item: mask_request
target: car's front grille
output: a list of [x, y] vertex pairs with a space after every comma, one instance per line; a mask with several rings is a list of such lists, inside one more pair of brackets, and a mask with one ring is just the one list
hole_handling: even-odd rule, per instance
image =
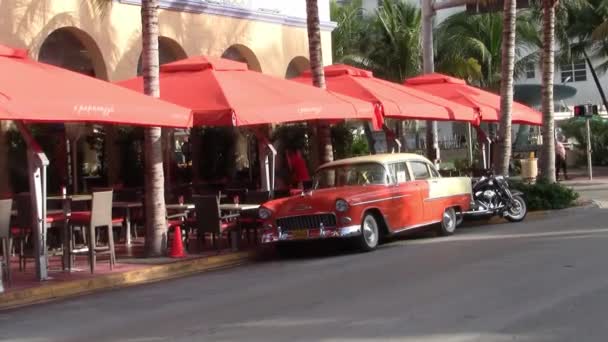
[[308, 229], [312, 229], [323, 227], [336, 227], [336, 218], [334, 214], [327, 213], [327, 214], [308, 215], [296, 216], [281, 218], [277, 219], [277, 226], [281, 228], [284, 231], [293, 230]]

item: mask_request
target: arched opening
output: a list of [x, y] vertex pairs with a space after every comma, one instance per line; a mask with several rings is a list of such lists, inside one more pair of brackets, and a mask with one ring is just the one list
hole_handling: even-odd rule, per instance
[[231, 46], [222, 54], [222, 58], [224, 58], [240, 62], [246, 63], [249, 69], [255, 71], [262, 72], [262, 68], [258, 59], [251, 49], [243, 45], [239, 44], [236, 44]]
[[[160, 65], [172, 62], [183, 59], [187, 57], [185, 50], [181, 47], [179, 43], [174, 40], [170, 38], [161, 36], [159, 39], [159, 61]], [[142, 75], [142, 55], [140, 55], [137, 66], [137, 75], [140, 76]]]
[[93, 39], [86, 32], [74, 27], [64, 27], [54, 31], [46, 38], [41, 46], [38, 57], [39, 61], [54, 65], [77, 72], [101, 79], [108, 80], [107, 72], [101, 51]]
[[[40, 133], [41, 137], [39, 141], [43, 141], [47, 150], [52, 151], [49, 155], [52, 166], [49, 170], [49, 191], [59, 191], [59, 186], [66, 185], [70, 191], [77, 192], [85, 186], [84, 182], [85, 176], [90, 176], [94, 174], [99, 166], [99, 155], [87, 142], [87, 138], [90, 134], [93, 126], [82, 124], [47, 124], [41, 126]], [[109, 78], [101, 51], [92, 37], [84, 31], [75, 27], [63, 27], [51, 32], [43, 42], [39, 50], [38, 59], [40, 61], [83, 74], [105, 80]]]
[[287, 68], [285, 79], [290, 79], [298, 76], [303, 72], [310, 69], [310, 63], [308, 59], [299, 55], [291, 60]]

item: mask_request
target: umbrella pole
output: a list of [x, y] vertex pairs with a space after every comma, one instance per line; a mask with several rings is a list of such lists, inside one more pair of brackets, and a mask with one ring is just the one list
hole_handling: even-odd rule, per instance
[[474, 161], [473, 158], [473, 146], [472, 131], [472, 127], [471, 123], [467, 123], [467, 139], [468, 157], [469, 161], [471, 166], [472, 166]]
[[32, 226], [33, 232], [36, 273], [37, 279], [41, 281], [49, 279], [48, 274], [46, 239], [46, 173], [46, 169], [49, 164], [47, 157], [34, 139], [23, 121], [17, 121], [16, 124], [28, 147], [28, 166], [30, 175], [29, 180], [31, 200], [32, 216]]

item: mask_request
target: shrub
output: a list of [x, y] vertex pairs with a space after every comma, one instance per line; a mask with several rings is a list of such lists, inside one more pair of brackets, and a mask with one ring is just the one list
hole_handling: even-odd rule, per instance
[[575, 202], [578, 198], [579, 194], [571, 189], [558, 183], [549, 183], [542, 181], [540, 181], [535, 184], [527, 184], [519, 182], [511, 182], [511, 188], [523, 191], [529, 211], [539, 210], [562, 209], [573, 206]]

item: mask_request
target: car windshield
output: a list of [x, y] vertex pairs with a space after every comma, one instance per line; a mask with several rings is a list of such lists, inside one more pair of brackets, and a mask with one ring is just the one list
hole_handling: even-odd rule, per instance
[[349, 164], [323, 168], [317, 171], [313, 179], [313, 188], [317, 189], [348, 186], [358, 185], [362, 186], [369, 185], [383, 185], [387, 184], [388, 178], [385, 167], [378, 163], [359, 163], [355, 164]]

